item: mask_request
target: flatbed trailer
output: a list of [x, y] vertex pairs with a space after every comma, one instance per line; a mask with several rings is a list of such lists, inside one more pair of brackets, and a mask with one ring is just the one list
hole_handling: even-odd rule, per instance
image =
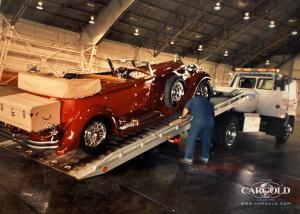
[[[5, 141], [0, 143], [0, 147], [10, 151], [34, 160], [42, 164], [69, 175], [79, 180], [103, 174], [138, 156], [170, 139], [183, 133], [190, 129], [190, 118], [178, 119], [178, 117], [175, 117], [166, 119], [158, 124], [153, 125], [143, 128], [136, 132], [123, 138], [113, 137], [106, 150], [103, 154], [96, 156], [87, 155], [79, 149], [70, 152], [61, 156], [57, 156], [53, 150], [33, 150], [28, 147], [13, 141], [14, 140]], [[229, 111], [239, 104], [243, 102], [247, 99], [247, 93], [238, 93], [230, 96], [223, 96], [213, 97], [211, 101], [215, 109], [215, 117]]]

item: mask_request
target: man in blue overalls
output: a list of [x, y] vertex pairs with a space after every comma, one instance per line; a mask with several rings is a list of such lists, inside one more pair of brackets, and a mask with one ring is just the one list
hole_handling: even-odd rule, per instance
[[195, 149], [195, 145], [198, 137], [200, 137], [202, 144], [201, 156], [200, 160], [204, 163], [208, 163], [209, 157], [209, 150], [214, 123], [214, 108], [207, 98], [197, 95], [189, 101], [183, 110], [182, 117], [186, 117], [190, 113], [192, 118], [191, 127], [189, 131], [185, 153], [185, 157], [182, 159], [180, 159], [180, 162], [186, 164], [192, 164], [194, 156]]

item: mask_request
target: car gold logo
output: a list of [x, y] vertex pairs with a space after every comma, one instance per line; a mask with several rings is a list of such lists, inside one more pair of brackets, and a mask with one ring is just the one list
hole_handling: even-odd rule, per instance
[[282, 195], [286, 195], [290, 193], [291, 191], [291, 189], [289, 187], [281, 185], [277, 183], [273, 182], [258, 182], [249, 187], [244, 187], [241, 189], [241, 193], [243, 194], [250, 195], [256, 198], [263, 199], [271, 199], [276, 198]]

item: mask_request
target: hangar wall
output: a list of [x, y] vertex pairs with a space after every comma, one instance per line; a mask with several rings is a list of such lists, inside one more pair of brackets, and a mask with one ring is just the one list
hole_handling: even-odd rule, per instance
[[[81, 54], [84, 48], [78, 44], [80, 34], [26, 20], [19, 20], [15, 27], [16, 32], [12, 38], [9, 48], [8, 54], [4, 66], [4, 70], [16, 72], [25, 71], [36, 65], [39, 70], [46, 72], [74, 72], [87, 67], [90, 59], [91, 50]], [[113, 41], [105, 40], [97, 48], [97, 52], [95, 56], [92, 71], [96, 72], [100, 72], [108, 69], [107, 58], [118, 59], [132, 59], [149, 61], [154, 63], [173, 60], [175, 55], [166, 53], [161, 53], [157, 58], [153, 58], [153, 50], [136, 47], [126, 44]], [[230, 79], [231, 67], [226, 65], [209, 62], [205, 62], [200, 66], [213, 77], [213, 85], [218, 86], [222, 86], [227, 85]], [[181, 60], [185, 63], [196, 63], [197, 59], [185, 57]], [[3, 46], [4, 39], [1, 40]]]
[[296, 79], [297, 79], [298, 85], [298, 93], [300, 97], [300, 54], [299, 54], [287, 62], [282, 66], [280, 68], [281, 72], [285, 74], [291, 74], [292, 77]]

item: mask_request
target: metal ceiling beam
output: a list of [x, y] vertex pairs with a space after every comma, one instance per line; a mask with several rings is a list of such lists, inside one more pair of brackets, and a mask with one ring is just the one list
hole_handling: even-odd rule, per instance
[[91, 25], [90, 25], [84, 29], [81, 33], [81, 44], [88, 45], [96, 45], [103, 40], [105, 36], [109, 31], [113, 25], [123, 14], [135, 1], [136, 0], [111, 0], [107, 7], [102, 10], [95, 20], [95, 24]]
[[[181, 14], [176, 11], [169, 9], [161, 7], [158, 5], [153, 4], [149, 2], [145, 2], [140, 0], [139, 3], [141, 3], [147, 6], [159, 9], [172, 14], [174, 17], [179, 18], [177, 17]], [[196, 9], [196, 7], [192, 5], [188, 5], [181, 2], [180, 3], [180, 4], [188, 8], [191, 8], [195, 10], [195, 12], [202, 12], [206, 14], [209, 14], [209, 12], [202, 9]], [[208, 20], [199, 19], [198, 21], [214, 27], [215, 28], [223, 29], [221, 25], [218, 25], [212, 22], [206, 21]], [[190, 19], [194, 19], [196, 17], [190, 16], [186, 16], [186, 18]], [[179, 4], [179, 2], [178, 1], [174, 1], [174, 2]]]
[[[258, 56], [263, 53], [267, 50], [273, 47], [281, 42], [285, 40], [290, 36], [291, 36], [291, 32], [287, 32], [289, 33], [286, 33], [283, 37], [281, 36], [265, 47], [259, 51], [257, 52], [251, 57], [243, 62], [240, 66], [241, 67], [245, 66], [246, 65]], [[298, 30], [300, 30], [299, 28]]]
[[42, 10], [37, 10], [35, 9], [35, 5], [31, 4], [28, 4], [28, 6], [36, 11], [41, 12], [39, 13], [44, 13], [49, 14], [53, 16], [56, 16], [64, 19], [67, 20], [82, 24], [86, 24], [88, 22], [85, 20], [76, 18], [76, 19], [69, 16], [66, 16], [59, 13], [50, 11], [46, 8], [45, 8]]
[[[227, 34], [231, 34], [230, 33], [232, 30], [232, 35], [230, 36], [228, 36], [228, 38], [225, 42], [221, 43], [218, 49], [226, 47], [226, 46], [229, 42], [227, 41], [231, 41], [234, 40], [244, 33], [246, 31], [257, 23], [263, 19], [261, 18], [255, 18], [250, 22], [247, 23], [249, 24], [245, 26], [247, 27], [241, 28], [241, 26], [240, 26], [240, 30], [238, 31], [235, 29], [236, 25], [242, 25], [241, 24], [242, 20], [239, 18], [240, 21], [235, 22], [235, 24], [233, 24], [230, 26], [228, 26]], [[250, 13], [255, 11], [255, 9], [262, 5], [267, 0], [263, 0], [256, 4], [255, 6], [248, 10]], [[202, 63], [211, 57], [211, 54], [208, 54], [200, 63], [200, 64]], [[272, 8], [271, 12], [278, 8], [278, 4], [277, 7]], [[206, 41], [207, 44], [210, 41]]]
[[[17, 12], [11, 19], [10, 23], [13, 27], [19, 19], [24, 13], [25, 12], [29, 5], [30, 4], [32, 3], [32, 0], [24, 0], [21, 6]], [[1, 3], [1, 0], [0, 1]]]
[[[230, 22], [233, 20], [229, 17], [227, 17], [223, 15], [217, 13], [209, 12], [211, 11], [206, 11], [207, 14], [213, 16], [213, 17], [217, 17]], [[200, 8], [198, 8], [193, 6], [177, 0], [171, 0], [174, 2], [178, 4], [180, 4], [186, 7], [190, 7], [198, 11], [204, 11]], [[265, 31], [265, 29], [259, 28], [256, 26], [254, 26], [252, 27], [258, 30]], [[207, 24], [215, 26], [217, 25], [212, 22], [207, 22]], [[253, 37], [253, 35], [249, 34], [247, 34], [248, 36]], [[217, 26], [221, 29], [222, 29], [221, 25]], [[199, 20], [202, 22], [203, 22], [203, 20]], [[240, 11], [241, 13], [242, 16], [242, 11]], [[223, 6], [223, 1], [222, 4]]]
[[[161, 23], [165, 26], [167, 27], [168, 26], [172, 27], [173, 29], [178, 28], [178, 29], [181, 27], [173, 23], [171, 24], [166, 22], [162, 20], [160, 20], [154, 17], [149, 17], [145, 15], [140, 14], [132, 11], [131, 11], [127, 13], [128, 15], [133, 16], [138, 18], [142, 18], [148, 20], [150, 20], [157, 23]], [[199, 31], [194, 30], [196, 29], [189, 29], [186, 31], [188, 31], [192, 33], [203, 35], [207, 37], [211, 37], [213, 36], [205, 32]], [[179, 39], [183, 38], [184, 40], [188, 40], [192, 42], [197, 43], [199, 39], [195, 40], [189, 39], [191, 38], [183, 37], [181, 34], [181, 36], [177, 38]], [[231, 43], [233, 43], [244, 46], [246, 44], [236, 41], [231, 41]], [[140, 28], [146, 28], [144, 27], [138, 26], [138, 25], [134, 23], [130, 23], [130, 25], [136, 26]], [[165, 33], [164, 33], [160, 31], [160, 33], [166, 35], [170, 35]]]
[[[126, 32], [116, 29], [112, 29], [111, 31], [116, 33], [129, 36], [135, 39], [138, 38], [131, 33], [127, 32]], [[183, 50], [181, 49], [186, 49], [187, 47], [182, 45], [176, 44], [170, 46], [173, 47]], [[147, 40], [151, 38], [151, 37], [147, 35], [148, 36], [144, 35], [140, 35], [139, 37], [140, 37], [145, 40]], [[155, 42], [160, 43], [164, 43], [167, 41], [163, 40], [155, 40]], [[223, 54], [218, 53], [214, 53], [215, 56], [220, 56]], [[201, 53], [203, 54], [204, 53], [210, 53], [206, 51], [202, 51]], [[149, 45], [144, 46], [152, 49], [153, 48], [149, 46], [151, 45]]]
[[[202, 40], [202, 44], [207, 44], [214, 40], [214, 39], [218, 39], [220, 36], [225, 35], [225, 41], [223, 41], [215, 51], [217, 51], [222, 48], [226, 46], [228, 44], [232, 42], [241, 35], [244, 34], [246, 35], [246, 31], [255, 25], [256, 22], [253, 21], [253, 18], [244, 28], [244, 23], [239, 14], [232, 19], [228, 25], [224, 27], [224, 29], [228, 29], [222, 33], [218, 30], [215, 30], [210, 33], [212, 37], [208, 37], [206, 40]], [[193, 44], [190, 48], [189, 47], [185, 53], [186, 55], [196, 49], [199, 44], [197, 42], [194, 46]], [[263, 0], [254, 6], [256, 7], [249, 8], [249, 12], [252, 12], [264, 2], [268, 0]], [[209, 54], [200, 62], [202, 63], [206, 60], [210, 58], [214, 53], [215, 52], [211, 52], [211, 54]], [[232, 32], [232, 36], [229, 36], [231, 32]]]
[[190, 20], [185, 23], [183, 27], [174, 34], [169, 41], [169, 42], [166, 43], [157, 50], [155, 51], [154, 56], [155, 57], [156, 57], [162, 52], [169, 46], [171, 41], [175, 41], [181, 34], [194, 24], [196, 23], [197, 19], [196, 17], [199, 17], [199, 15], [196, 15], [195, 19]]

